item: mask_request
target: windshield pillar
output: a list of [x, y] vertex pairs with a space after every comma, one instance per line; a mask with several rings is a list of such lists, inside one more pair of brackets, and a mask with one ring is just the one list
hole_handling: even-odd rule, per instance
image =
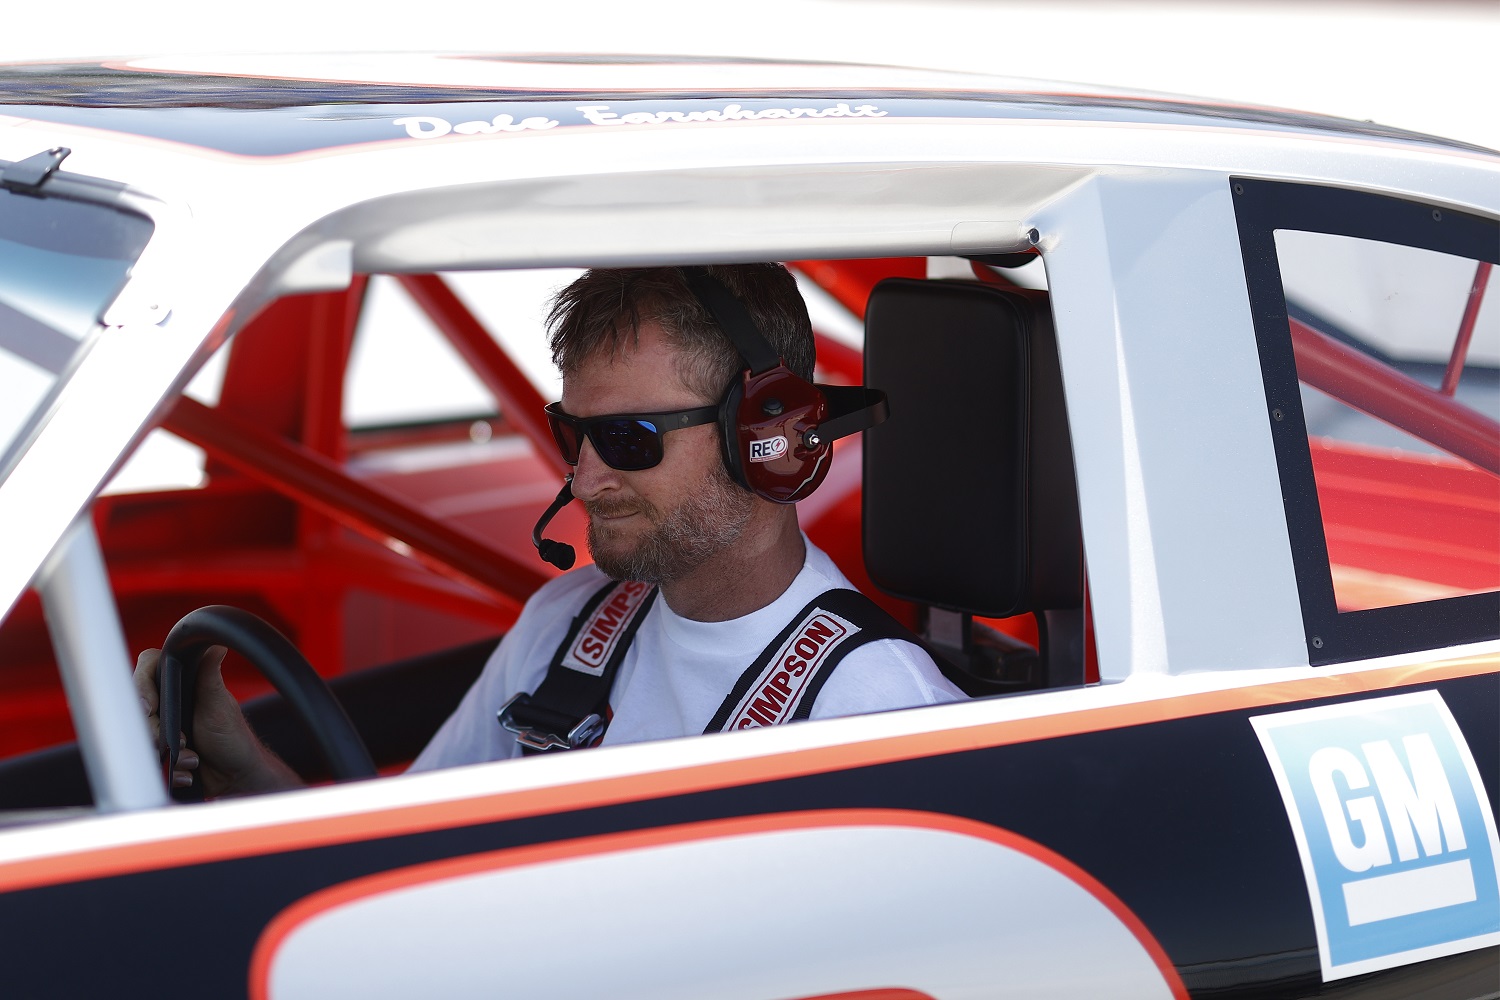
[[96, 807], [102, 812], [127, 811], [167, 805], [168, 799], [146, 721], [131, 679], [131, 662], [98, 540], [91, 520], [86, 514], [65, 534], [53, 556], [39, 576], [38, 588]]

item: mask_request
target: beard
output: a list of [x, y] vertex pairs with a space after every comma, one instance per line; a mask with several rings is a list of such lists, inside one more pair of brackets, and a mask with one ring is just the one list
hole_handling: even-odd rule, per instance
[[[587, 537], [589, 550], [597, 567], [612, 579], [661, 584], [684, 576], [739, 539], [753, 511], [753, 495], [732, 481], [721, 466], [716, 468], [705, 487], [664, 511], [640, 497], [615, 501], [584, 502], [590, 516]], [[599, 515], [616, 515], [633, 512], [645, 518], [650, 527], [632, 543], [620, 537]]]

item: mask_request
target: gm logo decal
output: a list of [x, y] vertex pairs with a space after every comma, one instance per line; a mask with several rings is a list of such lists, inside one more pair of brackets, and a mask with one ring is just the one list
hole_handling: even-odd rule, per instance
[[1255, 717], [1251, 719], [1275, 776], [1298, 847], [1315, 918], [1323, 980], [1337, 979], [1500, 944], [1500, 881], [1495, 864], [1500, 850], [1493, 813], [1469, 748], [1439, 693], [1430, 691]]

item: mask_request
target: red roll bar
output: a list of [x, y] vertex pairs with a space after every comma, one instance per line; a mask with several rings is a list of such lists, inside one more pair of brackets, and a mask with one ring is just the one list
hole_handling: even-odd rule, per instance
[[1298, 379], [1370, 415], [1410, 433], [1493, 474], [1500, 475], [1500, 424], [1465, 406], [1452, 397], [1419, 382], [1299, 320], [1289, 320]]
[[442, 278], [435, 274], [407, 274], [394, 277], [427, 314], [497, 399], [507, 420], [528, 438], [539, 457], [561, 476], [571, 471], [559, 454], [542, 410], [547, 402], [510, 357], [494, 340]]
[[371, 484], [354, 479], [336, 463], [299, 444], [181, 396], [162, 424], [167, 430], [204, 449], [208, 454], [332, 519], [383, 543], [395, 538], [443, 573], [456, 574], [511, 602], [521, 602], [551, 576], [519, 562], [469, 532], [437, 520], [413, 508], [410, 502]]
[[1492, 267], [1489, 261], [1480, 261], [1477, 266], [1465, 310], [1440, 390], [1444, 395], [1454, 396], [1459, 381]]

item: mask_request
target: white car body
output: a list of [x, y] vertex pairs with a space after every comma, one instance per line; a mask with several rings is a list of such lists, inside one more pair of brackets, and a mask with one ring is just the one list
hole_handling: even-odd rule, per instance
[[[1500, 219], [1500, 153], [1287, 112], [1228, 108], [1142, 93], [1061, 94], [1044, 84], [912, 71], [782, 64], [635, 64], [444, 58], [243, 59], [232, 63], [160, 59], [107, 67], [109, 81], [140, 76], [191, 104], [193, 87], [220, 78], [312, 92], [306, 107], [198, 111], [202, 121], [157, 130], [150, 107], [0, 106], [0, 163], [68, 146], [61, 173], [125, 184], [124, 203], [154, 221], [155, 233], [30, 442], [0, 474], [0, 609], [37, 587], [46, 609], [99, 809], [0, 830], [0, 885], [18, 895], [141, 873], [401, 837], [718, 790], [1233, 712], [1259, 713], [1465, 678], [1495, 690], [1500, 637], [1484, 634], [1314, 663], [1235, 204], [1240, 179], [1377, 195], [1489, 221]], [[87, 514], [106, 484], [208, 358], [273, 299], [346, 288], [357, 274], [924, 256], [934, 280], [961, 272], [959, 257], [1032, 251], [1042, 257], [1069, 413], [1098, 683], [714, 738], [689, 738], [170, 809], [127, 676], [131, 658]], [[902, 806], [819, 809], [811, 798], [800, 812], [649, 822], [633, 833], [583, 822], [575, 840], [510, 841], [343, 881], [278, 912], [239, 979], [252, 996], [470, 994], [543, 991], [555, 996], [886, 997], [1255, 995], [1269, 983], [1245, 954], [1188, 957], [1085, 861], [1029, 835]], [[1318, 910], [1317, 961], [1298, 951], [1284, 996], [1320, 995], [1350, 975], [1477, 960], [1454, 975], [1492, 976], [1500, 927], [1341, 964]], [[1494, 895], [1496, 750], [1434, 707], [1435, 726], [1455, 742], [1447, 781], [1457, 788], [1481, 901]], [[1309, 818], [1265, 792], [1280, 761], [1269, 744], [1256, 769], [1279, 836]], [[1476, 328], [1473, 364], [1495, 366], [1498, 316], [1492, 302]], [[428, 92], [407, 114], [369, 96], [410, 84]], [[1304, 846], [1291, 889], [1313, 894], [1315, 860]], [[1214, 964], [1245, 992], [1220, 994], [1195, 962]], [[171, 914], [159, 926], [162, 958], [183, 944]], [[850, 450], [833, 478], [859, 475]], [[942, 539], [960, 526], [914, 525]], [[342, 87], [359, 103], [326, 103]]]

